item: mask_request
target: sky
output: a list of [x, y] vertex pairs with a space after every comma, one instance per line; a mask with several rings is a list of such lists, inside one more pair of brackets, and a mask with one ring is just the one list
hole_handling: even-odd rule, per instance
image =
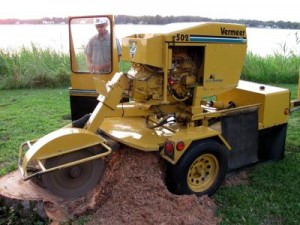
[[92, 15], [102, 15], [106, 14], [139, 16], [148, 15], [153, 16], [157, 15], [166, 16], [198, 16], [216, 19], [246, 19], [267, 21], [271, 20], [276, 21], [282, 20], [283, 21], [300, 22], [300, 13], [298, 0], [275, 0], [271, 1], [261, 0], [208, 0], [204, 1], [198, 0], [149, 0], [151, 1], [138, 0], [70, 0], [7, 0], [0, 8], [0, 19], [37, 19], [45, 17], [62, 17]]

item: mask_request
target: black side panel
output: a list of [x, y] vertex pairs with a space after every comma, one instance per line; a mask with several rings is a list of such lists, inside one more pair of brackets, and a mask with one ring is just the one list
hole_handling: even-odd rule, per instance
[[71, 113], [72, 121], [78, 120], [79, 119], [87, 114], [92, 113], [98, 103], [98, 101], [96, 97], [84, 96], [70, 96]]
[[225, 138], [233, 149], [229, 151], [229, 160], [228, 169], [231, 170], [239, 168], [257, 162], [258, 160], [257, 151], [258, 153], [258, 141], [259, 137], [258, 128], [258, 109], [254, 108], [238, 112], [225, 116], [221, 118], [222, 133]]
[[260, 131], [259, 136], [259, 149], [258, 156], [260, 160], [279, 160], [283, 158], [284, 157], [285, 143], [286, 138], [287, 124], [282, 124], [284, 125], [280, 125]]

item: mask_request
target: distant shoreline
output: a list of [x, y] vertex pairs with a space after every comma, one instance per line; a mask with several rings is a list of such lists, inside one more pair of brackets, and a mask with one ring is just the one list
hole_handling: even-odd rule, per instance
[[[162, 25], [171, 23], [194, 22], [218, 22], [233, 23], [244, 24], [248, 27], [264, 28], [293, 29], [300, 29], [300, 23], [296, 22], [286, 21], [262, 21], [258, 20], [238, 19], [240, 20], [232, 19], [213, 19], [205, 17], [193, 16], [167, 16], [165, 17], [157, 15], [158, 16], [136, 16], [120, 15], [116, 15], [115, 20], [116, 24], [129, 24], [158, 25]], [[45, 17], [38, 19], [0, 19], [0, 25], [10, 25], [33, 24], [67, 24], [68, 22], [68, 18], [56, 17]]]

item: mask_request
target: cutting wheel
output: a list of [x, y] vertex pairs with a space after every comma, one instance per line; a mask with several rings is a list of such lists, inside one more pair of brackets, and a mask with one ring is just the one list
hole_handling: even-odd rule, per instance
[[[66, 168], [54, 171], [43, 175], [43, 181], [47, 189], [51, 192], [62, 197], [73, 198], [81, 196], [85, 194], [90, 190], [97, 184], [101, 177], [103, 173], [104, 169], [104, 162], [100, 159], [96, 159], [80, 164]], [[48, 168], [54, 167], [88, 157], [94, 154], [85, 149], [49, 159], [45, 163], [45, 167]]]

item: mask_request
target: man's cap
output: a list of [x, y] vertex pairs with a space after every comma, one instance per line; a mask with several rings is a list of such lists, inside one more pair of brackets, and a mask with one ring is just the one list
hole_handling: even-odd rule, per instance
[[101, 18], [94, 18], [94, 24], [97, 25], [104, 24], [108, 24], [108, 22], [107, 18], [103, 17], [99, 17]]

